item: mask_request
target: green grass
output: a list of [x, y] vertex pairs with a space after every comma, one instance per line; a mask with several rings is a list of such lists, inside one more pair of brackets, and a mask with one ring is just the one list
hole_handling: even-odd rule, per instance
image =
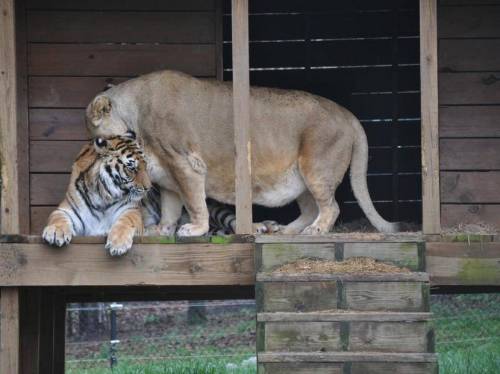
[[479, 294], [475, 295], [463, 295], [433, 296], [431, 306], [435, 316], [436, 349], [439, 354], [439, 360], [440, 374], [496, 374], [500, 372], [500, 294]]
[[[108, 368], [95, 368], [89, 369], [73, 368], [75, 369], [68, 368], [65, 373], [72, 374], [255, 374], [256, 370], [255, 364], [240, 366], [242, 360], [218, 359], [199, 359], [177, 360], [172, 360], [165, 362], [152, 363], [136, 362], [127, 362], [124, 360], [112, 370]], [[237, 368], [227, 368], [226, 364], [236, 364]]]

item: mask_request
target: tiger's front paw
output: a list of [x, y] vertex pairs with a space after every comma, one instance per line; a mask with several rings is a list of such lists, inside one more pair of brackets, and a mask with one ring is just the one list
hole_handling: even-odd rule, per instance
[[182, 237], [195, 236], [201, 236], [207, 233], [209, 229], [208, 226], [202, 225], [196, 225], [189, 223], [182, 225], [177, 232], [177, 235]]
[[43, 231], [42, 236], [43, 240], [50, 245], [61, 247], [65, 245], [69, 244], [72, 238], [72, 232], [71, 228], [64, 224], [58, 225], [53, 224], [45, 227]]
[[261, 222], [257, 223], [253, 223], [253, 230], [254, 234], [258, 235], [259, 234], [272, 234], [280, 232], [282, 228], [282, 226], [278, 224], [278, 222], [270, 220], [268, 220]]
[[149, 226], [144, 229], [144, 235], [147, 236], [174, 236], [177, 225], [176, 224], [170, 225], [164, 225], [160, 224], [158, 225], [153, 225]]
[[132, 246], [133, 242], [134, 230], [126, 230], [118, 228], [119, 229], [112, 229], [108, 235], [107, 240], [105, 247], [109, 252], [110, 256], [119, 256], [123, 255], [129, 251]]

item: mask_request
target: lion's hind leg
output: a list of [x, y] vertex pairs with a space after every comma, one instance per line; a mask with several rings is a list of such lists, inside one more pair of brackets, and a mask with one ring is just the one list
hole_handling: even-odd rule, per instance
[[299, 158], [299, 168], [305, 183], [317, 206], [318, 210], [318, 215], [309, 225], [302, 230], [302, 234], [310, 235], [323, 234], [329, 232], [333, 227], [337, 219], [340, 212], [338, 204], [335, 199], [335, 192], [338, 186], [341, 182], [348, 168], [350, 162], [352, 150], [352, 139], [341, 132], [333, 130], [331, 125], [325, 126], [319, 125], [311, 129], [305, 134]]

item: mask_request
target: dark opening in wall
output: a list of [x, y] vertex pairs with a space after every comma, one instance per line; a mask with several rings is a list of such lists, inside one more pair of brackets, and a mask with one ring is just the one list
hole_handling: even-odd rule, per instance
[[[388, 220], [399, 221], [421, 222], [420, 98], [418, 0], [340, 1], [315, 0], [311, 1], [277, 1], [251, 0], [250, 5], [250, 79], [252, 85], [297, 89], [304, 90], [330, 99], [346, 107], [360, 119], [368, 136], [369, 148], [368, 186], [377, 210]], [[345, 178], [337, 191], [336, 197], [340, 205], [340, 220], [345, 222], [364, 217], [353, 195], [348, 178]], [[231, 1], [224, 0], [224, 80], [231, 80]], [[253, 215], [256, 220], [273, 218], [285, 223], [293, 220], [298, 213], [297, 205], [292, 204], [279, 210], [256, 208]], [[332, 159], [332, 169], [336, 165]]]

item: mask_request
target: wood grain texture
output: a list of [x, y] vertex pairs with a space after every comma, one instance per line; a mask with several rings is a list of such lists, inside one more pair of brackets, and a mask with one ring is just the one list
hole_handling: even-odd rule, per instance
[[442, 105], [463, 105], [486, 104], [500, 104], [500, 75], [493, 72], [484, 72], [482, 73], [440, 73], [439, 78], [439, 103]]
[[496, 203], [500, 202], [500, 171], [493, 172], [441, 172], [441, 195], [443, 203]]
[[500, 9], [496, 6], [477, 6], [478, 3], [474, 3], [477, 5], [454, 7], [441, 7], [439, 14], [439, 38], [487, 38], [500, 37], [500, 30], [497, 25], [500, 21]]
[[443, 227], [456, 227], [460, 224], [477, 223], [482, 223], [486, 222], [500, 230], [500, 205], [496, 204], [442, 204], [441, 208], [442, 218], [442, 223]]
[[88, 76], [122, 76], [129, 77], [144, 74], [163, 69], [179, 70], [191, 75], [202, 77], [212, 77], [216, 76], [215, 55], [215, 44], [143, 44], [139, 45], [127, 44], [30, 44], [29, 49], [29, 75]]
[[448, 138], [475, 137], [500, 137], [500, 106], [441, 106], [439, 110], [439, 124], [440, 136]]
[[263, 312], [307, 312], [337, 309], [337, 287], [336, 282], [325, 282], [272, 282], [259, 285], [260, 289], [256, 289], [258, 306]]
[[341, 344], [340, 323], [336, 322], [304, 322], [299, 324], [292, 322], [267, 322], [264, 327], [264, 350], [268, 352], [311, 352], [318, 351], [325, 352], [342, 350]]
[[348, 311], [336, 312], [333, 311], [329, 312], [303, 312], [297, 313], [289, 312], [257, 313], [257, 321], [260, 322], [321, 322], [356, 322], [360, 321], [371, 322], [417, 322], [430, 320], [432, 317], [432, 313], [412, 313], [390, 312], [358, 312]]
[[425, 305], [422, 295], [422, 290], [423, 284], [416, 282], [379, 282], [375, 283], [359, 282], [347, 282], [344, 286], [346, 308], [361, 311], [389, 311], [426, 312]]
[[2, 287], [0, 293], [0, 373], [10, 373], [15, 374], [19, 373], [20, 362], [19, 361], [19, 289], [15, 287], [8, 288]]
[[29, 82], [29, 105], [32, 109], [33, 107], [44, 108], [85, 108], [95, 95], [105, 90], [109, 84], [119, 84], [126, 80], [125, 78], [103, 77], [30, 77]]
[[292, 373], [297, 374], [343, 374], [342, 364], [315, 364], [307, 363], [303, 364], [297, 363], [286, 364], [272, 363], [267, 363], [263, 364], [259, 364], [257, 374], [288, 374]]
[[87, 0], [83, 2], [79, 0], [27, 0], [27, 9], [59, 10], [63, 9], [70, 10], [136, 10], [175, 11], [200, 10], [198, 11], [208, 10], [212, 10], [214, 6], [214, 0], [171, 0], [167, 1], [159, 0], [143, 0], [139, 2], [135, 0], [108, 0], [104, 2], [99, 0]]
[[17, 145], [18, 179], [19, 219], [19, 232], [26, 234], [30, 233], [29, 221], [29, 157], [29, 142], [27, 142], [29, 135], [28, 98], [27, 46], [26, 39], [27, 27], [26, 23], [25, 0], [15, 0], [16, 26], [16, 51], [17, 85]]
[[427, 352], [427, 339], [428, 327], [425, 322], [417, 323], [387, 322], [357, 322], [350, 323], [349, 334], [349, 342], [348, 351], [389, 352]]
[[30, 26], [28, 32], [28, 41], [42, 43], [193, 43], [215, 43], [214, 12], [208, 12], [117, 12], [67, 11], [50, 12], [40, 11], [29, 11], [28, 16], [28, 22]]
[[302, 244], [288, 243], [276, 243], [272, 244], [264, 244], [258, 247], [256, 255], [260, 259], [256, 260], [260, 267], [257, 271], [270, 271], [281, 265], [295, 261], [301, 258], [314, 258], [330, 260], [335, 260], [335, 243]]
[[251, 157], [252, 151], [250, 137], [250, 108], [249, 73], [249, 43], [248, 20], [248, 0], [232, 0], [232, 35], [233, 101], [235, 160], [235, 183], [236, 233], [241, 234], [252, 234], [252, 184]]
[[40, 235], [42, 234], [43, 229], [48, 221], [48, 217], [52, 211], [56, 208], [55, 204], [54, 206], [35, 206], [30, 208], [30, 226], [31, 234]]
[[409, 242], [422, 241], [424, 237], [421, 233], [417, 233], [409, 232], [393, 234], [375, 233], [354, 233], [343, 233], [319, 235], [260, 235], [256, 237], [256, 243], [260, 243], [264, 244], [269, 243], [304, 243], [308, 244], [319, 243], [347, 243], [354, 242], [359, 243], [364, 242], [368, 243], [381, 242]]
[[439, 70], [448, 72], [451, 71], [457, 72], [464, 71], [496, 71], [500, 70], [500, 40], [496, 39], [486, 39], [482, 40], [472, 39], [473, 40], [461, 39], [457, 40], [453, 39], [442, 39], [439, 45]]
[[421, 265], [419, 259], [418, 248], [417, 243], [408, 242], [404, 243], [345, 243], [343, 246], [343, 258], [346, 259], [353, 257], [369, 257], [384, 262], [388, 262], [414, 270], [420, 269]]
[[371, 362], [369, 363], [378, 362], [419, 362], [423, 363], [428, 362], [432, 363], [437, 362], [437, 358], [435, 354], [425, 353], [395, 353], [373, 352], [338, 352], [316, 353], [283, 353], [257, 353], [258, 362], [265, 363], [270, 362], [280, 362], [284, 363], [303, 362], [313, 363], [326, 362]]
[[63, 249], [52, 248], [42, 244], [2, 244], [0, 254], [0, 285], [48, 286], [63, 285], [67, 286], [134, 285], [249, 285], [254, 283], [253, 250], [252, 244], [235, 244], [227, 245], [205, 244], [174, 244], [170, 245], [136, 244], [129, 254], [120, 258], [111, 258], [106, 252], [103, 245], [83, 244], [75, 244]]
[[20, 226], [19, 194], [18, 185], [19, 181], [18, 143], [17, 139], [18, 133], [17, 125], [18, 121], [17, 92], [16, 48], [15, 33], [15, 9], [13, 0], [0, 0], [0, 7], [0, 130], [0, 148], [1, 176], [2, 180], [1, 189], [0, 213], [1, 233], [19, 234]]
[[32, 141], [30, 144], [30, 172], [59, 173], [67, 173], [71, 172], [71, 168], [75, 159], [82, 148], [88, 142], [84, 141]]
[[85, 124], [85, 113], [84, 109], [45, 109], [29, 109], [30, 125], [30, 140], [78, 140], [82, 141], [91, 138], [87, 132]]
[[467, 236], [463, 235], [463, 242], [455, 243], [428, 243], [426, 254], [427, 269], [431, 278], [431, 284], [436, 285], [500, 285], [500, 243], [492, 243], [468, 242]]
[[490, 138], [492, 139], [444, 139], [440, 140], [440, 164], [441, 170], [500, 170], [500, 139]]
[[[70, 178], [70, 174], [31, 174], [30, 183], [30, 203], [32, 206], [56, 206], [62, 201], [68, 188]], [[35, 233], [40, 233], [36, 231], [38, 224], [34, 224], [33, 229]]]
[[421, 120], [422, 124], [421, 137], [422, 161], [422, 229], [425, 234], [435, 234], [440, 232], [439, 167], [438, 101], [437, 46], [437, 12], [435, 0], [420, 0], [420, 56], [421, 78]]

